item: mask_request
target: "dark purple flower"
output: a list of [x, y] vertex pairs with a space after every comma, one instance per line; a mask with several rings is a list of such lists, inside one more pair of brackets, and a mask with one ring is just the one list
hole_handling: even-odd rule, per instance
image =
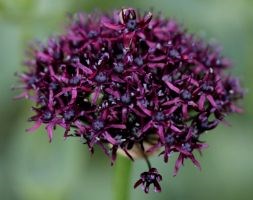
[[156, 192], [161, 192], [161, 188], [159, 184], [159, 183], [162, 179], [162, 177], [158, 172], [156, 168], [150, 168], [148, 172], [144, 172], [141, 174], [141, 178], [135, 183], [134, 188], [135, 188], [141, 185], [141, 186], [145, 193], [147, 193], [149, 192], [149, 188], [151, 184], [153, 184], [155, 193]]
[[23, 92], [19, 97], [33, 100], [35, 104], [35, 115], [29, 119], [36, 124], [28, 131], [33, 131], [44, 124], [50, 141], [52, 140], [54, 130], [58, 125], [65, 129], [64, 137], [80, 137], [93, 154], [95, 146], [99, 146], [111, 160], [112, 165], [117, 157], [117, 152], [122, 152], [132, 160], [138, 156], [134, 151], [138, 150], [148, 163], [150, 171], [142, 173], [141, 178], [134, 186], [142, 185], [146, 193], [149, 189], [149, 185], [153, 184], [156, 192], [161, 190], [159, 183], [162, 178], [155, 168], [152, 168], [146, 156], [158, 151], [163, 157], [164, 162], [168, 162], [171, 154], [179, 153], [174, 170], [174, 176], [183, 164], [185, 159], [189, 159], [200, 169], [200, 165], [193, 155], [195, 151], [201, 152], [208, 145], [201, 141], [200, 136], [210, 130], [215, 128], [228, 114], [242, 111], [236, 103], [243, 97], [244, 93], [237, 78], [227, 75], [225, 71], [230, 66], [230, 62], [222, 56], [217, 48], [188, 33], [174, 20], [153, 16], [150, 12], [142, 16], [132, 8], [117, 11], [112, 15], [88, 15], [79, 13], [73, 16], [72, 21], [65, 34], [49, 39], [47, 44], [39, 44], [31, 49], [29, 57], [26, 63], [28, 70], [18, 76], [22, 84]]

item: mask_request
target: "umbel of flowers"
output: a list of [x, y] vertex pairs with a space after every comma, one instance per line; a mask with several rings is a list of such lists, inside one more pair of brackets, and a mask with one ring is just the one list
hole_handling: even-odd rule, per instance
[[230, 67], [230, 62], [220, 54], [219, 49], [190, 34], [174, 20], [167, 19], [147, 13], [141, 15], [132, 8], [116, 11], [111, 15], [93, 14], [89, 15], [80, 13], [74, 15], [65, 33], [48, 40], [47, 44], [34, 45], [26, 62], [27, 70], [19, 75], [24, 92], [19, 96], [35, 101], [33, 109], [35, 113], [29, 120], [36, 122], [33, 127], [28, 130], [33, 131], [44, 124], [50, 141], [53, 137], [54, 130], [58, 125], [65, 129], [64, 137], [81, 137], [92, 154], [95, 146], [99, 146], [110, 159], [112, 163], [116, 160], [118, 151], [124, 152], [130, 159], [135, 160], [131, 150], [138, 148], [146, 160], [149, 169], [141, 174], [141, 178], [136, 182], [135, 187], [141, 185], [145, 192], [149, 192], [149, 186], [153, 185], [156, 192], [162, 191], [159, 183], [162, 179], [156, 168], [153, 168], [148, 160], [148, 155], [158, 151], [164, 162], [168, 162], [172, 153], [178, 154], [174, 170], [175, 176], [186, 159], [190, 159], [199, 169], [200, 165], [193, 155], [194, 151], [200, 151], [207, 146], [199, 137], [208, 130], [214, 129], [224, 118], [227, 114], [241, 111], [234, 103], [244, 95], [237, 79], [223, 72]]

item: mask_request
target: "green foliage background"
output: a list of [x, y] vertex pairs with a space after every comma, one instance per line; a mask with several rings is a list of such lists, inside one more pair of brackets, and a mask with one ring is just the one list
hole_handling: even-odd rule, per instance
[[[32, 125], [25, 121], [31, 114], [30, 103], [23, 101], [13, 101], [12, 97], [18, 93], [10, 90], [13, 85], [17, 84], [14, 72], [23, 70], [22, 62], [24, 58], [24, 51], [29, 41], [35, 39], [44, 40], [50, 35], [61, 33], [66, 22], [66, 14], [78, 11], [90, 12], [96, 9], [103, 10], [109, 10], [126, 6], [136, 7], [145, 10], [154, 8], [155, 12], [162, 11], [163, 15], [176, 18], [192, 31], [209, 40], [219, 42], [224, 48], [224, 54], [233, 60], [235, 66], [231, 73], [238, 75], [241, 79], [247, 91], [245, 99], [242, 103], [246, 112], [241, 116], [235, 115], [227, 119], [233, 125], [229, 127], [222, 125], [202, 138], [208, 141], [210, 147], [204, 151], [204, 156], [200, 158], [203, 169], [201, 173], [188, 162], [176, 178], [172, 178], [172, 168], [175, 157], [169, 165], [165, 165], [161, 159], [152, 157], [152, 162], [160, 169], [164, 177], [162, 194], [151, 193], [147, 196], [139, 190], [132, 190], [132, 199], [180, 200], [185, 199], [249, 200], [253, 199], [253, 110], [253, 78], [253, 0], [211, 0], [207, 1], [195, 0], [141, 0], [137, 1], [107, 0], [0, 0], [0, 152], [0, 199], [25, 200], [56, 200], [81, 199], [110, 200], [112, 196], [112, 181], [113, 170], [107, 158], [98, 150], [92, 158], [88, 153], [87, 148], [76, 139], [63, 140], [62, 130], [58, 130], [51, 145], [43, 128], [33, 134], [27, 134], [24, 130]], [[136, 161], [133, 168], [132, 185], [139, 175], [146, 167], [143, 161]]]

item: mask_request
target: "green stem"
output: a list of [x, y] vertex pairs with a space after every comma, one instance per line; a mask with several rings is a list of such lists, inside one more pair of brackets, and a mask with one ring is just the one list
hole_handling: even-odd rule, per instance
[[115, 172], [113, 190], [113, 199], [116, 200], [129, 200], [130, 196], [129, 192], [130, 190], [131, 171], [132, 165], [132, 161], [128, 158], [118, 155], [115, 165]]

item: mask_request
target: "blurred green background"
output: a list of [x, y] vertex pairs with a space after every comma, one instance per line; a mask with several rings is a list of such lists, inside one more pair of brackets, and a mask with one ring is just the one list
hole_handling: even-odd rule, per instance
[[[23, 70], [22, 62], [25, 56], [24, 51], [28, 43], [35, 39], [44, 40], [51, 35], [61, 33], [66, 22], [66, 14], [78, 11], [90, 12], [96, 9], [103, 10], [110, 10], [124, 6], [130, 6], [146, 10], [152, 8], [157, 12], [162, 11], [163, 15], [176, 18], [193, 32], [210, 41], [216, 41], [224, 46], [224, 54], [233, 60], [235, 68], [230, 71], [240, 77], [247, 91], [245, 99], [242, 103], [246, 112], [242, 115], [234, 115], [227, 120], [233, 125], [229, 127], [222, 125], [202, 138], [208, 141], [210, 147], [204, 151], [204, 156], [199, 158], [203, 169], [200, 173], [189, 161], [175, 179], [171, 176], [175, 158], [168, 166], [159, 158], [152, 158], [153, 165], [158, 167], [163, 175], [164, 179], [162, 186], [164, 191], [160, 194], [151, 193], [147, 196], [140, 190], [131, 190], [132, 200], [150, 199], [163, 200], [171, 199], [175, 200], [190, 199], [253, 200], [253, 194], [253, 100], [253, 0], [212, 0], [208, 1], [198, 0], [145, 0], [139, 1], [107, 0], [0, 0], [0, 129], [0, 199], [7, 200], [11, 199], [24, 200], [65, 200], [72, 199], [76, 200], [83, 199], [108, 200], [112, 199], [112, 179], [114, 167], [110, 167], [110, 161], [98, 150], [93, 158], [89, 155], [86, 147], [77, 139], [70, 139], [63, 141], [62, 130], [58, 130], [51, 145], [43, 128], [33, 134], [27, 134], [24, 130], [32, 125], [26, 122], [27, 117], [31, 116], [30, 103], [26, 101], [13, 101], [12, 97], [18, 93], [10, 90], [13, 85], [17, 84], [14, 72]], [[135, 161], [133, 169], [132, 184], [139, 177], [139, 173], [146, 168], [144, 161]]]

